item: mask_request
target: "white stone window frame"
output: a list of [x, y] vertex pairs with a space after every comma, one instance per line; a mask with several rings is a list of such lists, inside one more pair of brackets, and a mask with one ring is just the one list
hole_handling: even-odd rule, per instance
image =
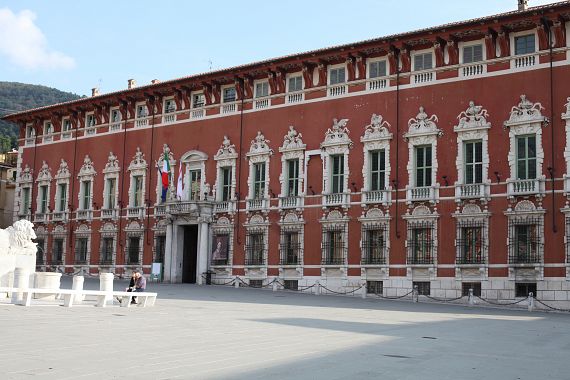
[[[373, 79], [371, 80], [378, 79], [388, 77], [390, 72], [390, 66], [389, 61], [387, 56], [382, 56], [378, 57], [375, 57], [367, 58], [365, 64], [366, 62], [366, 78], [369, 80]], [[374, 77], [370, 77], [370, 65], [377, 62], [381, 62], [384, 61], [386, 65], [386, 74], [383, 76]]]
[[111, 264], [104, 264], [114, 266], [116, 265], [116, 259], [118, 234], [118, 230], [116, 224], [109, 222], [105, 222], [99, 230], [100, 237], [99, 242], [100, 247], [99, 248], [99, 261], [98, 265], [101, 266], [101, 259], [103, 255], [103, 247], [104, 249], [103, 240], [105, 238], [113, 238], [113, 252], [111, 256]]
[[[435, 55], [435, 49], [432, 47], [420, 50], [413, 50], [410, 55], [411, 63], [411, 68], [412, 72], [418, 73], [419, 72], [426, 72], [434, 70], [436, 68]], [[419, 55], [429, 54], [427, 53], [431, 54], [431, 58], [432, 66], [430, 69], [426, 69], [418, 70], [415, 67], [415, 57]]]
[[[285, 79], [286, 93], [300, 93], [304, 91], [305, 87], [305, 85], [302, 71], [296, 71], [298, 72], [288, 73], [285, 75]], [[297, 90], [292, 92], [291, 91], [289, 87], [289, 79], [292, 78], [296, 78], [299, 77], [301, 78], [302, 87], [301, 90]]]
[[[251, 217], [244, 225], [246, 231], [246, 235], [250, 235], [256, 233], [263, 233], [263, 265], [245, 265], [245, 275], [249, 278], [263, 278], [267, 277], [269, 242], [269, 230], [270, 222], [257, 213]], [[245, 254], [246, 262], [248, 253], [246, 249]]]
[[[94, 196], [93, 191], [94, 185], [94, 181], [96, 174], [97, 174], [95, 170], [92, 162], [88, 155], [85, 158], [84, 163], [79, 172], [77, 177], [79, 181], [79, 186], [80, 190], [78, 193], [78, 211], [93, 211], [93, 198]], [[84, 189], [83, 182], [89, 182], [90, 189], [89, 208], [83, 208], [83, 203]]]
[[[142, 101], [144, 102], [136, 102], [135, 105], [135, 119], [144, 119], [148, 117], [149, 117], [149, 111], [146, 102]], [[142, 115], [139, 112], [139, 107], [144, 107], [142, 108], [144, 111]]]
[[[17, 197], [18, 215], [23, 216], [31, 214], [31, 209], [34, 201], [31, 197], [33, 192], [32, 189], [34, 180], [32, 170], [26, 164], [26, 168], [22, 169], [18, 168], [18, 178], [17, 182], [18, 188]], [[28, 210], [22, 210], [23, 206], [23, 194], [26, 187], [29, 192], [30, 197], [29, 201]]]
[[383, 198], [383, 204], [387, 205], [391, 204], [391, 193], [392, 187], [390, 184], [391, 166], [390, 161], [390, 144], [393, 137], [393, 133], [389, 132], [390, 124], [380, 115], [373, 114], [371, 118], [371, 123], [365, 126], [364, 135], [359, 139], [363, 145], [363, 167], [362, 171], [363, 181], [363, 186], [361, 190], [362, 194], [362, 203], [365, 207], [367, 203], [366, 192], [371, 191], [370, 164], [370, 154], [374, 151], [384, 150], [385, 154], [384, 180], [385, 188], [379, 191], [386, 191], [387, 198]]
[[[257, 79], [253, 81], [253, 93], [254, 99], [261, 99], [266, 98], [271, 96], [271, 89], [269, 85], [269, 80], [265, 78], [263, 79]], [[265, 95], [260, 96], [258, 93], [257, 88], [258, 84], [267, 84], [268, 93]]]
[[[157, 262], [156, 242], [157, 244], [158, 237], [166, 237], [164, 238], [166, 239], [167, 231], [167, 223], [166, 219], [161, 219], [156, 222], [152, 229], [153, 233], [152, 257], [153, 264]], [[166, 240], [165, 239], [165, 257], [166, 257]], [[163, 264], [164, 266], [164, 261]]]
[[[122, 121], [122, 116], [120, 111], [120, 107], [116, 106], [115, 107], [111, 107], [109, 110], [109, 120], [110, 124], [119, 123]], [[118, 120], [113, 120], [113, 113], [116, 112], [118, 116]]]
[[[73, 127], [70, 117], [62, 117], [61, 122], [61, 139], [71, 139], [72, 135]], [[67, 122], [69, 123], [67, 129], [66, 126]]]
[[[168, 96], [163, 99], [163, 113], [165, 114], [172, 113], [176, 113], [177, 110], [176, 105], [174, 98], [174, 96]], [[172, 102], [173, 105], [173, 109], [170, 111], [168, 111], [167, 106], [168, 102]]]
[[[46, 264], [46, 258], [48, 242], [49, 235], [47, 229], [43, 226], [38, 226], [35, 228], [35, 232], [37, 237], [35, 240], [43, 240], [43, 246], [41, 246], [42, 262], [42, 266], [43, 268]], [[38, 253], [40, 250], [40, 246], [38, 242]], [[37, 254], [36, 252], [36, 256], [37, 258]]]
[[[124, 249], [124, 262], [125, 267], [143, 267], [144, 243], [145, 245], [144, 236], [144, 225], [140, 224], [137, 221], [133, 221], [125, 227], [126, 237], [126, 241]], [[138, 264], [128, 264], [129, 258], [130, 238], [139, 238]]]
[[457, 118], [460, 122], [453, 129], [457, 134], [457, 147], [456, 166], [458, 178], [455, 183], [456, 193], [456, 201], [461, 200], [461, 191], [460, 186], [465, 184], [465, 143], [480, 140], [482, 143], [482, 185], [484, 189], [480, 200], [490, 200], [490, 189], [491, 181], [489, 178], [489, 173], [490, 159], [488, 145], [488, 131], [491, 127], [491, 123], [486, 121], [488, 116], [487, 111], [480, 106], [476, 106], [472, 100], [470, 106], [466, 111], [461, 112]]
[[[73, 252], [74, 256], [73, 261], [75, 266], [90, 266], [91, 258], [91, 252], [92, 232], [90, 226], [86, 224], [78, 224], [74, 232], [74, 245], [75, 251]], [[75, 255], [77, 250], [77, 240], [81, 238], [87, 238], [87, 248], [85, 264], [76, 264], [76, 259]]]
[[269, 208], [270, 172], [270, 159], [273, 154], [273, 150], [267, 145], [270, 141], [265, 139], [262, 133], [259, 130], [257, 136], [253, 141], [252, 139], [250, 150], [246, 155], [249, 166], [249, 172], [247, 181], [248, 187], [248, 200], [254, 200], [255, 188], [254, 184], [255, 180], [255, 164], [264, 163], [265, 165], [265, 174], [264, 183], [265, 181], [264, 191], [262, 199], [264, 209]]
[[135, 195], [134, 191], [135, 177], [139, 176], [142, 177], [142, 185], [141, 200], [142, 204], [136, 207], [139, 208], [146, 209], [146, 192], [147, 170], [148, 166], [143, 153], [138, 158], [137, 155], [141, 150], [137, 147], [137, 153], [129, 165], [127, 170], [129, 174], [128, 206], [130, 208], [134, 208]]
[[[211, 266], [221, 268], [219, 267], [232, 268], [234, 249], [234, 226], [226, 217], [221, 217], [215, 223], [211, 224], [212, 233], [212, 237], [220, 235], [228, 235], [228, 260], [226, 265], [213, 265]], [[212, 262], [211, 252], [209, 252], [209, 262]]]
[[566, 141], [564, 153], [564, 156], [566, 164], [566, 172], [564, 176], [564, 195], [568, 197], [570, 194], [570, 97], [567, 98], [567, 103], [564, 105], [566, 109], [564, 113], [562, 113], [561, 118], [565, 123]]
[[456, 263], [456, 280], [459, 281], [473, 279], [471, 278], [462, 278], [463, 273], [461, 268], [478, 268], [480, 273], [480, 279], [486, 279], [488, 276], [489, 254], [490, 241], [489, 240], [489, 229], [491, 213], [485, 209], [484, 211], [476, 204], [469, 203], [464, 206], [461, 211], [457, 210], [452, 216], [456, 221], [456, 235], [454, 243], [455, 249], [455, 257], [458, 258], [461, 249], [457, 242], [462, 239], [461, 232], [462, 227], [461, 226], [462, 223], [481, 223], [482, 233], [481, 239], [484, 243], [481, 248], [483, 259], [483, 263], [479, 264], [460, 264]]
[[40, 212], [42, 199], [41, 200], [41, 195], [42, 195], [40, 190], [42, 186], [46, 186], [46, 199], [47, 203], [45, 212], [43, 214], [47, 215], [50, 213], [50, 205], [51, 183], [52, 179], [51, 170], [44, 161], [42, 168], [39, 172], [36, 181], [37, 192], [36, 197], [36, 214], [41, 214], [43, 213]]
[[[233, 83], [229, 84], [228, 84], [220, 86], [220, 102], [223, 104], [231, 104], [237, 102], [238, 95], [236, 85]], [[230, 89], [228, 88], [234, 88], [235, 92], [235, 100], [226, 102], [224, 99], [224, 93], [226, 89]]]
[[351, 190], [349, 186], [350, 169], [349, 164], [349, 160], [350, 150], [353, 146], [353, 142], [349, 137], [349, 130], [346, 126], [349, 120], [347, 119], [340, 119], [342, 120], [333, 119], [333, 127], [328, 129], [325, 135], [325, 140], [320, 144], [321, 152], [321, 156], [323, 167], [322, 175], [323, 181], [323, 195], [325, 196], [332, 194], [332, 156], [340, 155], [344, 155], [344, 169], [343, 188], [344, 190], [342, 203], [343, 207], [348, 207]]
[[325, 236], [325, 233], [336, 231], [342, 231], [343, 247], [343, 251], [342, 253], [344, 262], [341, 264], [324, 264], [327, 253], [326, 253], [324, 241], [321, 241], [321, 277], [326, 278], [327, 276], [326, 272], [327, 268], [340, 268], [341, 276], [346, 278], [348, 266], [349, 242], [349, 227], [350, 217], [343, 215], [339, 210], [333, 210], [319, 220], [321, 227], [321, 237]]
[[53, 256], [55, 241], [57, 238], [62, 240], [62, 255], [61, 266], [65, 266], [66, 261], [67, 247], [67, 243], [68, 233], [63, 225], [57, 225], [52, 231], [51, 248], [50, 252], [52, 253], [50, 258], [53, 263], [54, 258]]
[[30, 124], [26, 124], [25, 131], [25, 135], [26, 139], [30, 139], [36, 137], [35, 135], [35, 131], [32, 123], [28, 123]]
[[[346, 85], [348, 81], [348, 74], [347, 63], [345, 62], [344, 62], [336, 64], [330, 65], [327, 66], [327, 85], [330, 86], [337, 86]], [[335, 70], [340, 68], [344, 68], [344, 73], [345, 81], [341, 83], [331, 84], [331, 71]]]
[[385, 250], [385, 263], [380, 265], [372, 264], [361, 265], [361, 276], [365, 279], [371, 275], [373, 275], [373, 272], [367, 273], [367, 267], [381, 267], [381, 275], [382, 279], [388, 279], [389, 274], [390, 258], [391, 239], [390, 238], [390, 225], [391, 217], [389, 212], [385, 213], [378, 208], [371, 208], [357, 220], [361, 223], [361, 238], [359, 244], [361, 252], [361, 259], [365, 257], [365, 253], [363, 245], [364, 235], [368, 229], [365, 228], [371, 225], [377, 225], [382, 226], [384, 234]]
[[[526, 54], [527, 55], [537, 54], [538, 53], [540, 48], [539, 45], [537, 29], [533, 28], [534, 29], [529, 29], [516, 32], [513, 32], [509, 33], [510, 47], [510, 53], [513, 58], [518, 57], [515, 53], [516, 46], [515, 45], [515, 38], [518, 37], [528, 35], [533, 35], [534, 37], [535, 43], [535, 52]], [[518, 55], [521, 56], [523, 55]]]
[[[205, 94], [203, 90], [198, 90], [200, 91], [192, 91], [190, 95], [188, 108], [195, 109], [202, 109], [206, 104], [206, 98]], [[203, 104], [204, 105], [195, 107], [194, 100], [195, 96], [200, 96], [198, 95], [202, 95], [204, 100]]]
[[[95, 117], [95, 113], [94, 111], [90, 111], [85, 114], [85, 129], [85, 134], [92, 134], [96, 132], [97, 125], [97, 121]], [[88, 121], [90, 117], [92, 118], [93, 122], [92, 126]]]
[[[507, 236], [506, 240], [507, 252], [507, 263], [511, 253], [509, 250], [509, 244], [513, 230], [510, 226], [513, 220], [522, 221], [528, 220], [531, 222], [540, 219], [540, 224], [538, 225], [534, 224], [539, 229], [538, 233], [540, 237], [538, 252], [538, 256], [540, 257], [540, 263], [533, 264], [535, 272], [535, 280], [542, 280], [544, 277], [544, 241], [545, 237], [544, 232], [544, 219], [546, 211], [541, 205], [537, 206], [531, 201], [526, 199], [518, 202], [514, 208], [510, 207], [503, 213], [507, 218]], [[528, 267], [532, 264], [514, 264], [508, 263], [509, 279], [514, 280], [516, 277], [516, 268], [522, 267]], [[528, 224], [533, 225], [533, 222]]]
[[43, 138], [42, 140], [44, 143], [53, 141], [54, 129], [52, 122], [48, 120], [49, 121], [44, 121], [42, 130]]
[[[64, 160], [55, 176], [55, 184], [56, 188], [55, 199], [55, 212], [63, 213], [67, 214], [69, 212], [69, 208], [70, 194], [69, 190], [71, 178], [71, 173], [67, 168], [67, 164]], [[61, 199], [62, 195], [60, 189], [60, 185], [64, 185], [66, 190], [65, 191], [66, 198], [65, 201], [65, 209], [61, 210], [60, 207]], [[65, 162], [65, 165], [62, 164]]]
[[[461, 65], [470, 65], [483, 64], [487, 60], [486, 51], [485, 38], [469, 41], [461, 41], [458, 43], [459, 55], [459, 61]], [[476, 46], [477, 45], [482, 45], [482, 60], [477, 62], [467, 63], [464, 62], [464, 47]]]
[[410, 257], [410, 251], [412, 247], [408, 247], [408, 236], [406, 237], [405, 244], [407, 275], [408, 278], [414, 278], [413, 268], [428, 268], [428, 272], [430, 279], [435, 279], [437, 275], [438, 257], [438, 251], [439, 247], [438, 240], [438, 223], [440, 216], [435, 209], [432, 213], [432, 211], [426, 205], [419, 205], [414, 207], [411, 213], [409, 211], [401, 217], [406, 221], [406, 229], [408, 232], [414, 229], [414, 224], [418, 224], [424, 226], [431, 223], [433, 246], [433, 256], [432, 261], [428, 264], [411, 264], [407, 263], [407, 258]]
[[[180, 160], [183, 165], [183, 178], [184, 188], [182, 201], [191, 201], [191, 177], [190, 172], [194, 170], [200, 170], [200, 191], [199, 200], [202, 201], [206, 199], [206, 194], [210, 192], [206, 182], [206, 163], [208, 159], [208, 155], [201, 151], [195, 150], [191, 150], [182, 155]], [[174, 187], [174, 197], [176, 191]], [[161, 184], [159, 189], [161, 192]], [[170, 167], [172, 169], [174, 165]]]
[[432, 149], [431, 182], [432, 193], [430, 196], [429, 202], [436, 203], [439, 201], [439, 189], [440, 185], [437, 180], [438, 165], [437, 154], [437, 139], [443, 135], [443, 131], [437, 127], [438, 118], [435, 114], [428, 118], [423, 107], [420, 107], [420, 113], [414, 118], [408, 120], [408, 131], [403, 135], [408, 144], [408, 162], [406, 167], [408, 172], [408, 185], [406, 186], [407, 194], [407, 204], [413, 203], [413, 199], [410, 195], [410, 192], [417, 187], [415, 183], [415, 173], [416, 169], [415, 158], [415, 148], [421, 146], [431, 145]]
[[[298, 256], [298, 260], [297, 264], [293, 265], [280, 264], [279, 277], [283, 279], [283, 267], [296, 267], [299, 276], [302, 276], [302, 272], [304, 260], [304, 227], [306, 223], [302, 216], [297, 215], [296, 213], [291, 211], [284, 215], [283, 216], [278, 223], [280, 230], [280, 237], [284, 236], [283, 232], [293, 232], [298, 234], [299, 249]], [[279, 250], [279, 254], [280, 260], [283, 256], [282, 248], [285, 242], [280, 241]]]
[[236, 199], [236, 186], [237, 188], [236, 170], [238, 154], [235, 149], [235, 147], [225, 135], [224, 140], [218, 151], [214, 156], [214, 160], [216, 161], [216, 179], [213, 191], [214, 191], [214, 199], [218, 202], [222, 202], [223, 186], [222, 168], [231, 168], [231, 184], [230, 197], [227, 212], [233, 212], [233, 203]]
[[543, 164], [545, 154], [542, 143], [542, 127], [548, 124], [548, 119], [541, 114], [542, 107], [541, 103], [533, 103], [527, 100], [525, 95], [521, 95], [521, 101], [517, 106], [513, 106], [511, 110], [509, 120], [504, 122], [504, 128], [509, 130], [509, 150], [508, 154], [509, 172], [509, 178], [507, 178], [507, 196], [512, 198], [514, 193], [512, 189], [513, 183], [518, 181], [517, 168], [517, 137], [531, 135], [535, 135], [536, 141], [536, 179], [538, 182], [538, 190], [533, 194], [541, 198], [545, 193], [545, 186], [546, 176], [543, 172]]
[[288, 197], [287, 193], [288, 185], [288, 160], [298, 160], [298, 171], [297, 196], [302, 198], [304, 197], [305, 169], [305, 160], [306, 144], [303, 143], [302, 138], [302, 134], [298, 133], [293, 126], [290, 126], [288, 132], [284, 137], [283, 145], [279, 147], [279, 151], [281, 154], [281, 159], [282, 165], [279, 180], [281, 184], [279, 198]]
[[110, 209], [108, 202], [109, 187], [108, 182], [109, 179], [115, 179], [115, 191], [114, 195], [115, 203], [115, 207], [112, 209], [118, 212], [119, 206], [119, 182], [120, 174], [121, 170], [117, 158], [111, 153], [109, 157], [108, 162], [105, 167], [102, 171], [104, 175], [103, 203], [102, 209], [106, 210]]

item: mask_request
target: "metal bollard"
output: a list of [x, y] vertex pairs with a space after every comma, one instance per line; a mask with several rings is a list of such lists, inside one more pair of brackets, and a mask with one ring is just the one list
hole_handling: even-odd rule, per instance
[[470, 305], [474, 305], [475, 303], [474, 299], [473, 290], [471, 287], [469, 290], [468, 300], [468, 304]]
[[418, 287], [416, 284], [413, 288], [413, 292], [412, 294], [413, 298], [413, 302], [419, 302], [419, 296]]
[[533, 311], [534, 307], [534, 297], [532, 292], [530, 292], [528, 298], [528, 311], [531, 312]]
[[319, 295], [321, 294], [320, 283], [317, 279], [316, 284], [315, 289], [316, 287], [315, 295]]
[[235, 279], [234, 286], [237, 290], [239, 287], [239, 276], [236, 276]]
[[367, 288], [366, 283], [363, 283], [362, 289], [362, 293], [361, 295], [363, 299], [366, 299], [367, 295]]

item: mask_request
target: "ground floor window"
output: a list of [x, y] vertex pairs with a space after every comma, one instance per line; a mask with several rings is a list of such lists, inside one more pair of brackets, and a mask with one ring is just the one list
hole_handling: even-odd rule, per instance
[[114, 238], [110, 237], [104, 237], [101, 241], [101, 254], [100, 261], [101, 265], [111, 265], [113, 261], [114, 245]]
[[326, 229], [323, 231], [322, 246], [323, 250], [322, 265], [341, 265], [345, 264], [345, 249], [346, 245], [344, 228], [337, 228], [333, 229]]
[[540, 263], [541, 259], [542, 245], [542, 218], [531, 219], [527, 218], [520, 220], [509, 220], [509, 264], [531, 264]]
[[366, 287], [367, 293], [372, 294], [378, 294], [382, 295], [383, 293], [383, 281], [367, 281], [366, 283]]
[[537, 284], [535, 283], [515, 283], [515, 297], [528, 297], [530, 292], [531, 293], [532, 293], [535, 298], [537, 294]]
[[386, 264], [386, 226], [382, 224], [363, 225], [362, 234], [362, 264], [377, 265]]
[[75, 255], [75, 264], [86, 264], [87, 262], [87, 257], [88, 245], [89, 241], [88, 238], [77, 238], [76, 240]]
[[430, 283], [429, 281], [423, 282], [418, 282], [414, 281], [413, 283], [413, 287], [416, 288], [417, 286], [418, 295], [430, 296]]
[[164, 235], [157, 235], [155, 238], [155, 258], [154, 262], [159, 263], [164, 263], [166, 244], [166, 236]]
[[298, 231], [293, 231], [281, 230], [281, 265], [295, 265], [300, 263], [300, 252], [301, 248], [300, 235]]
[[258, 231], [248, 231], [246, 237], [246, 256], [245, 265], [264, 265], [265, 240], [265, 236], [264, 232]]
[[408, 224], [407, 245], [408, 252], [407, 257], [407, 264], [433, 264], [435, 256], [435, 247], [434, 224], [431, 222], [415, 222]]
[[298, 280], [284, 280], [284, 288], [288, 290], [298, 290]]
[[263, 280], [250, 280], [249, 283], [250, 287], [258, 288], [262, 288], [263, 286]]
[[462, 285], [462, 296], [469, 296], [469, 290], [472, 289], [473, 291], [473, 295], [479, 297], [481, 297], [481, 283], [479, 282], [463, 282]]
[[52, 255], [52, 263], [55, 265], [59, 265], [63, 264], [64, 241], [64, 239], [62, 238], [55, 238], [53, 242]]
[[457, 253], [456, 260], [457, 264], [481, 264], [485, 262], [484, 248], [486, 244], [484, 236], [484, 222], [476, 221], [464, 221], [458, 223], [457, 239], [456, 241]]
[[141, 238], [137, 236], [138, 237], [129, 237], [128, 239], [127, 258], [127, 264], [133, 265], [134, 264], [139, 264], [139, 262], [140, 242]]
[[43, 238], [38, 238], [36, 241], [37, 245], [36, 260], [36, 266], [40, 266], [44, 264], [45, 241], [45, 239]]

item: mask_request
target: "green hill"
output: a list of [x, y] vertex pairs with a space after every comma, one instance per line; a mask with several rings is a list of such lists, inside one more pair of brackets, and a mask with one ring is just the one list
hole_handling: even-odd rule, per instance
[[[78, 95], [43, 86], [26, 84], [14, 82], [4, 82], [0, 81], [0, 117], [5, 115], [24, 110], [72, 100], [80, 98]], [[15, 124], [0, 120], [0, 151], [5, 151], [17, 147], [18, 128]]]

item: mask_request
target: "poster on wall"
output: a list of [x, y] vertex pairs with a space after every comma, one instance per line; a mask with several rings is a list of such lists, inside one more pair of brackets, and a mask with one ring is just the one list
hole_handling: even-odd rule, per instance
[[212, 260], [217, 261], [225, 261], [228, 259], [229, 243], [229, 235], [218, 235], [214, 236], [212, 245], [213, 249], [212, 256]]

